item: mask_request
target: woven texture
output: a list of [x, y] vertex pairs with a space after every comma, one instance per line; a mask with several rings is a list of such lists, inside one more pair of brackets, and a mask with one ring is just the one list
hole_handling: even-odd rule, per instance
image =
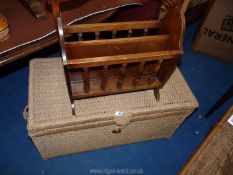
[[[80, 100], [75, 101], [75, 106], [76, 116], [72, 116], [71, 110], [61, 59], [55, 58], [53, 59], [35, 59], [30, 64], [29, 91], [29, 105], [28, 128], [29, 134], [40, 153], [43, 158], [47, 158], [67, 154], [118, 145], [126, 144], [146, 140], [158, 138], [170, 138], [176, 129], [185, 119], [198, 105], [196, 100], [178, 69], [174, 73], [165, 86], [160, 91], [160, 101], [157, 103], [154, 97], [153, 90], [144, 91], [120, 94]], [[124, 113], [124, 118], [120, 119], [115, 116], [116, 111], [120, 111]], [[122, 132], [113, 134], [113, 130], [116, 128]]]
[[207, 138], [195, 154], [187, 165], [183, 170], [181, 174], [194, 175], [232, 175], [233, 173], [233, 126], [228, 123], [227, 120], [232, 114], [233, 116], [233, 105], [230, 110], [227, 112], [223, 118], [216, 126], [211, 132]]
[[194, 106], [197, 106], [197, 102], [178, 69], [174, 73], [174, 74], [160, 92], [161, 98], [159, 102], [156, 102], [153, 94], [153, 90], [142, 91], [140, 92], [127, 93], [94, 98], [75, 101], [75, 106], [76, 116], [72, 116], [69, 99], [66, 86], [62, 65], [60, 59], [36, 59], [31, 62], [30, 69], [29, 92], [29, 109], [28, 130], [36, 128], [37, 126], [42, 127], [51, 126], [77, 121], [98, 118], [104, 118], [113, 117], [116, 111], [130, 112], [135, 114], [142, 113], [156, 112], [160, 110], [170, 110], [178, 108], [185, 109], [193, 109]]

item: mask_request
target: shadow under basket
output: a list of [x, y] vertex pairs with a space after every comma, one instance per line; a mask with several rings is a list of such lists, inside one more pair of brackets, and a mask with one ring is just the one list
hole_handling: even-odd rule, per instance
[[164, 85], [173, 72], [180, 57], [183, 52], [182, 46], [185, 24], [184, 12], [189, 1], [185, 0], [183, 2], [179, 1], [177, 5], [169, 9], [165, 17], [161, 20], [145, 21], [123, 22], [88, 24], [80, 24], [63, 26], [59, 8], [59, 2], [55, 1], [51, 2], [59, 36], [63, 63], [68, 90], [72, 108], [74, 115], [74, 100], [92, 97], [143, 90], [150, 89], [154, 89], [154, 94], [157, 100], [159, 100], [159, 91]]
[[76, 115], [72, 115], [67, 87], [63, 69], [63, 64], [60, 58], [55, 58], [47, 59], [34, 59], [30, 64], [29, 89], [29, 108], [27, 122], [28, 133], [43, 159], [47, 159], [52, 157], [92, 150], [120, 145], [161, 138], [170, 138], [175, 131], [192, 112], [198, 105], [197, 101], [183, 77], [177, 67], [171, 77], [160, 91], [160, 102], [156, 101], [153, 95], [153, 90], [148, 90], [83, 99], [75, 100], [75, 111]]

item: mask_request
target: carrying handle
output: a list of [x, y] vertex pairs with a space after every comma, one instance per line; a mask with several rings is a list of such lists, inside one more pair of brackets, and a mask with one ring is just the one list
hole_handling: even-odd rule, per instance
[[27, 122], [28, 119], [28, 115], [29, 107], [30, 106], [26, 105], [23, 111], [23, 117], [26, 122]]
[[126, 112], [118, 111], [117, 110], [114, 116], [114, 118], [116, 126], [114, 126], [114, 130], [113, 128], [112, 133], [117, 134], [117, 133], [121, 133], [122, 129], [123, 129], [129, 124], [131, 120], [132, 114], [131, 112], [127, 112], [127, 115]]

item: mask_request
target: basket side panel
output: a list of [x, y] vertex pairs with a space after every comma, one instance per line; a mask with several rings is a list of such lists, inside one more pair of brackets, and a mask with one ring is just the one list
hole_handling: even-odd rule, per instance
[[186, 118], [193, 111], [191, 110], [188, 111], [183, 111], [178, 114], [172, 115], [171, 113], [169, 116], [155, 119], [151, 120], [145, 120], [134, 122], [129, 124], [126, 128], [122, 129], [122, 132], [113, 134], [112, 130], [116, 128], [116, 125], [112, 125], [108, 126], [92, 128], [82, 130], [72, 131], [54, 134], [35, 137], [31, 137], [35, 145], [43, 158], [45, 159], [57, 156], [87, 151], [126, 144], [128, 144], [142, 141], [163, 138], [170, 138], [175, 131]]

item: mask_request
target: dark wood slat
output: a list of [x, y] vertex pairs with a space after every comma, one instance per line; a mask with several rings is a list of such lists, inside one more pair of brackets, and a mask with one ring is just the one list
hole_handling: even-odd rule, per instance
[[164, 60], [158, 60], [158, 62], [154, 64], [153, 72], [149, 78], [148, 77], [148, 81], [147, 84], [150, 85], [154, 83], [157, 79], [156, 74], [157, 76], [157, 73], [159, 70], [163, 61]]
[[158, 88], [162, 85], [161, 84], [159, 81], [149, 86], [146, 83], [149, 75], [145, 75], [141, 80], [137, 87], [134, 87], [132, 84], [132, 78], [134, 77], [130, 77], [126, 76], [124, 81], [123, 86], [121, 89], [116, 88], [116, 86], [118, 79], [117, 77], [109, 77], [108, 80], [108, 85], [104, 91], [101, 90], [100, 86], [95, 86], [100, 84], [102, 80], [100, 79], [94, 79], [90, 81], [90, 86], [92, 87], [90, 93], [87, 93], [82, 90], [82, 87], [83, 83], [72, 82], [72, 87], [73, 97], [76, 99], [80, 99], [84, 98], [93, 97], [101, 95], [106, 95], [120, 93], [135, 91], [141, 90], [145, 90], [149, 88], [149, 89]]
[[[108, 69], [108, 78], [113, 77], [115, 77], [119, 79], [122, 65], [117, 65], [113, 66], [109, 66]], [[98, 66], [100, 67], [94, 67], [89, 70], [89, 75], [90, 79], [95, 79], [102, 78], [101, 76], [102, 74], [103, 66]], [[133, 63], [131, 64], [127, 64], [125, 75], [126, 76], [128, 76], [135, 77], [135, 76], [137, 73], [138, 64]], [[70, 71], [71, 77], [70, 76], [70, 81], [76, 81], [81, 82], [83, 81], [82, 74], [82, 69], [77, 69], [74, 71]], [[146, 75], [152, 74], [154, 69], [154, 62], [149, 62], [151, 61], [147, 62], [146, 63], [144, 67], [143, 74]], [[99, 84], [98, 86], [100, 86]]]
[[107, 86], [108, 76], [108, 66], [104, 66], [102, 72], [102, 76], [101, 89], [104, 91], [105, 90]]
[[69, 68], [74, 68], [91, 67], [108, 65], [119, 64], [124, 64], [136, 62], [146, 61], [150, 61], [163, 59], [167, 59], [178, 58], [180, 55], [181, 54], [179, 50], [173, 50], [169, 51], [163, 51], [147, 53], [138, 54], [120, 55], [108, 57], [103, 57], [89, 58], [81, 59], [69, 60], [68, 63]]
[[100, 39], [100, 32], [95, 32], [95, 38], [96, 40]]
[[131, 37], [133, 32], [134, 31], [130, 29], [129, 31], [128, 29], [128, 37]]
[[90, 91], [90, 85], [89, 72], [88, 68], [83, 68], [83, 83], [84, 81], [83, 88], [85, 93], [89, 93]]
[[115, 31], [112, 31], [112, 39], [115, 39], [116, 37], [117, 31], [113, 30]]
[[78, 39], [79, 41], [83, 41], [83, 34], [82, 33], [78, 33]]
[[127, 64], [122, 64], [120, 68], [120, 71], [119, 78], [117, 82], [117, 88], [120, 89], [122, 88], [124, 82], [126, 70]]
[[156, 36], [150, 36], [136, 37], [126, 38], [106, 39], [86, 41], [75, 42], [77, 41], [71, 42], [66, 42], [66, 46], [68, 59], [88, 58], [93, 57], [111, 56], [120, 55], [131, 54], [160, 51], [163, 50], [168, 50], [169, 48], [168, 49], [169, 44], [166, 43], [168, 43], [170, 39], [170, 35], [158, 35]]
[[134, 85], [132, 86], [136, 86], [138, 83], [143, 73], [144, 68], [145, 64], [145, 62], [140, 62], [138, 66], [138, 71], [136, 76], [133, 80], [132, 84]]
[[129, 43], [136, 42], [137, 44], [145, 40], [146, 41], [155, 41], [155, 42], [163, 40], [170, 39], [171, 35], [167, 34], [161, 34], [163, 35], [150, 36], [146, 36], [130, 38], [121, 38], [111, 39], [93, 40], [84, 41], [80, 42], [76, 41], [66, 42], [66, 44], [68, 47], [87, 46], [94, 46], [106, 44], [112, 44]]
[[146, 36], [148, 35], [148, 29], [144, 29], [143, 31], [143, 35]]

